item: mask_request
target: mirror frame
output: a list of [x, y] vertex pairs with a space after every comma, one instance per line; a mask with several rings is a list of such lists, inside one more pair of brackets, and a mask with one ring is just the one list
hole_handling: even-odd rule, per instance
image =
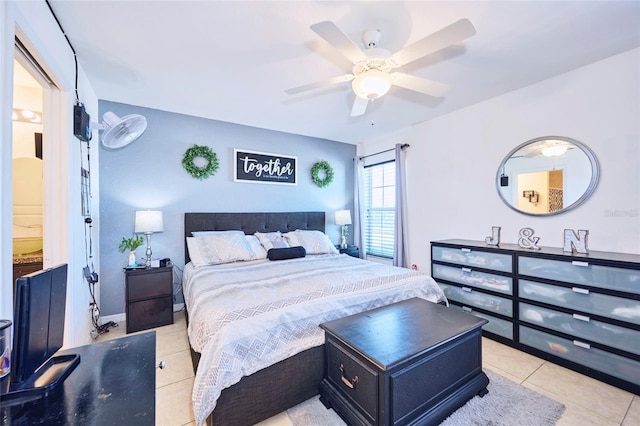
[[[500, 198], [508, 207], [517, 212], [523, 214], [536, 217], [541, 217], [557, 215], [574, 209], [582, 204], [592, 195], [596, 188], [599, 181], [599, 166], [597, 158], [591, 149], [582, 143], [572, 138], [560, 136], [546, 136], [532, 139], [521, 144], [509, 152], [500, 164], [497, 171], [495, 184], [497, 192]], [[560, 210], [552, 212], [539, 214], [526, 212], [520, 210], [505, 199], [500, 189], [500, 184], [501, 172], [510, 158], [517, 152], [526, 146], [549, 139], [560, 140], [573, 144], [585, 154], [590, 162], [591, 166], [591, 178], [588, 186], [582, 195], [576, 201]]]

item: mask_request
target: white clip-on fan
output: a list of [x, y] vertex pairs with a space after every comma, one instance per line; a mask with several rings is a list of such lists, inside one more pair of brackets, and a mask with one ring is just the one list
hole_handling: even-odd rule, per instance
[[101, 140], [104, 147], [113, 150], [122, 148], [138, 139], [144, 132], [147, 126], [147, 122], [144, 116], [137, 114], [131, 114], [120, 118], [114, 113], [108, 110], [103, 116], [103, 122], [100, 124], [92, 122], [92, 127], [103, 131]]

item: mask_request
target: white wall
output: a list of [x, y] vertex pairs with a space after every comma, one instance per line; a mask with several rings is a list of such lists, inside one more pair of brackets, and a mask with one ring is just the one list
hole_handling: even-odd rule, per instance
[[[0, 8], [0, 117], [4, 117], [0, 122], [0, 183], [1, 187], [0, 230], [0, 318], [12, 318], [12, 218], [11, 205], [12, 193], [11, 146], [12, 126], [10, 118], [13, 96], [14, 40], [16, 33], [38, 62], [53, 80], [57, 88], [45, 89], [43, 113], [45, 113], [43, 151], [45, 160], [44, 173], [46, 182], [44, 203], [46, 219], [44, 224], [45, 240], [44, 265], [48, 267], [67, 262], [69, 266], [64, 346], [74, 346], [90, 342], [91, 323], [88, 308], [90, 298], [87, 284], [82, 275], [82, 269], [87, 263], [85, 256], [84, 225], [80, 204], [80, 168], [84, 161], [86, 167], [86, 144], [81, 158], [79, 142], [73, 135], [73, 117], [75, 66], [72, 52], [45, 2], [1, 1]], [[79, 67], [78, 88], [82, 100], [90, 113], [97, 113], [98, 100], [81, 67]], [[98, 196], [97, 150], [93, 150], [91, 158], [94, 190], [92, 202], [94, 212], [98, 211]], [[99, 220], [94, 216], [94, 244], [97, 244]], [[94, 248], [94, 261], [98, 269], [99, 253]]]
[[[359, 155], [382, 150], [400, 141], [411, 144], [407, 156], [408, 181], [409, 263], [417, 263], [421, 269], [428, 270], [430, 260], [429, 241], [452, 238], [481, 240], [490, 235], [492, 226], [502, 226], [502, 243], [518, 243], [519, 230], [524, 227], [532, 227], [542, 246], [561, 247], [564, 228], [589, 230], [589, 248], [593, 250], [640, 253], [640, 49], [635, 49], [616, 56], [458, 111], [411, 128], [396, 135], [368, 142], [359, 147]], [[567, 136], [582, 142], [594, 151], [601, 168], [601, 178], [593, 196], [582, 205], [573, 211], [550, 217], [532, 217], [512, 211], [498, 197], [495, 186], [497, 169], [506, 154], [522, 142], [545, 135]]]

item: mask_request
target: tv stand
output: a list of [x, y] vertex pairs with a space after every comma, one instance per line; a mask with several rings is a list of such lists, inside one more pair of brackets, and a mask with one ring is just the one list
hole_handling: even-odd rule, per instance
[[[54, 425], [87, 424], [97, 425], [130, 424], [134, 418], [136, 425], [155, 425], [155, 330], [144, 333], [120, 338], [69, 349], [57, 352], [51, 360], [52, 366], [36, 379], [30, 379], [31, 386], [21, 386], [19, 391], [3, 395], [1, 401], [0, 418], [9, 420], [9, 424], [41, 424]], [[67, 367], [74, 363], [74, 359], [79, 360], [74, 369]], [[69, 368], [68, 375], [60, 371]]]

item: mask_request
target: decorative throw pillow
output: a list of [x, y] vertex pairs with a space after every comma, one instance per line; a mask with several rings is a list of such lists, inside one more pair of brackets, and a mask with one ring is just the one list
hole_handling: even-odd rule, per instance
[[287, 241], [282, 235], [280, 231], [265, 233], [256, 232], [254, 235], [257, 237], [264, 248], [267, 251], [273, 248], [286, 248], [291, 246]]
[[254, 253], [241, 230], [236, 232], [228, 232], [197, 237], [187, 237], [187, 244], [191, 261], [196, 267], [207, 265], [213, 265], [237, 261], [250, 260], [254, 260]]
[[267, 252], [262, 245], [259, 240], [255, 235], [244, 235], [254, 255], [254, 259], [265, 259], [267, 256]]
[[320, 231], [312, 230], [297, 230], [295, 231], [286, 233], [284, 236], [288, 241], [290, 246], [303, 246], [305, 249], [307, 254], [335, 254], [339, 253], [333, 244], [329, 239], [327, 235]]
[[296, 247], [280, 248], [273, 248], [267, 251], [267, 258], [272, 261], [306, 257], [306, 250], [301, 245]]

